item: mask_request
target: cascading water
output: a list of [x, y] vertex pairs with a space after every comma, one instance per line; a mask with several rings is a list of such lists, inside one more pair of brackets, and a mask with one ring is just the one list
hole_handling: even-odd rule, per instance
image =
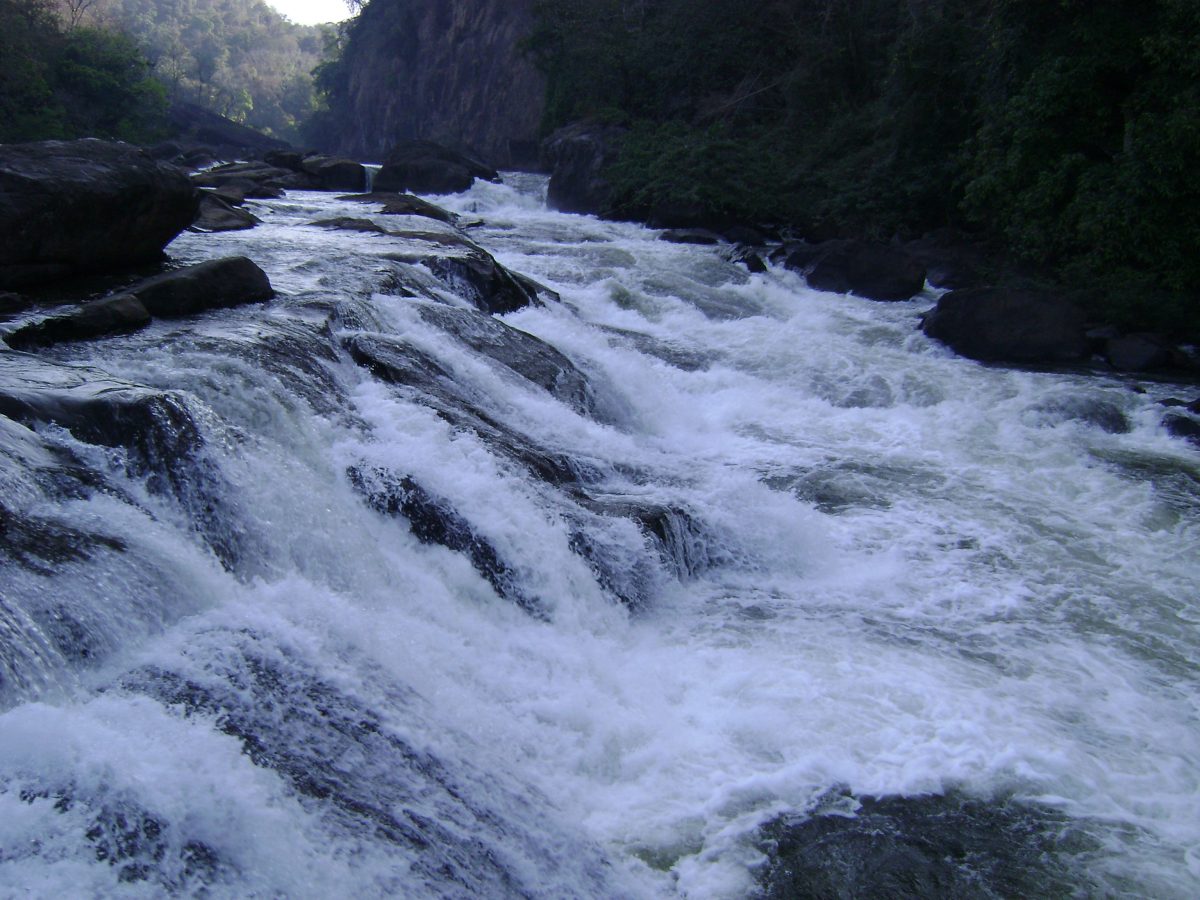
[[[250, 232], [180, 236], [169, 251], [181, 263], [243, 253], [265, 268], [281, 297], [268, 304], [160, 323], [133, 335], [0, 356], [0, 534], [0, 895], [732, 897], [843, 889], [886, 843], [891, 866], [919, 851], [939, 865], [905, 870], [916, 893], [1192, 897], [1200, 887], [1200, 633], [1200, 461], [1157, 425], [1166, 387], [1107, 378], [993, 369], [952, 356], [914, 328], [929, 299], [887, 305], [810, 291], [788, 271], [751, 276], [710, 249], [665, 244], [640, 227], [548, 213], [533, 175], [436, 201], [464, 217], [473, 240], [559, 296], [495, 319], [472, 310], [453, 281], [407, 260], [403, 237], [311, 228], [312, 219], [363, 215], [363, 205], [308, 192], [254, 204], [264, 223]], [[60, 420], [22, 416], [26, 392], [53, 393]]]

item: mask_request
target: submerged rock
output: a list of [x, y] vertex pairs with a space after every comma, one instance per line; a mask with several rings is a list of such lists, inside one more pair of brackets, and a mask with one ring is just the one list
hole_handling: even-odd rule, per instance
[[0, 288], [37, 284], [91, 271], [112, 271], [161, 259], [163, 246], [194, 221], [198, 200], [195, 190], [181, 169], [152, 159], [147, 153], [131, 145], [94, 140], [77, 140], [5, 145], [0, 148]]
[[26, 354], [0, 354], [0, 414], [24, 425], [54, 424], [66, 429], [79, 441], [123, 450], [128, 474], [144, 479], [150, 492], [174, 496], [187, 512], [194, 526], [225, 565], [232, 567], [239, 556], [240, 533], [225, 501], [232, 494], [218, 470], [204, 454], [204, 434], [184, 395], [125, 382], [94, 368], [53, 363]]
[[457, 220], [457, 216], [438, 206], [411, 194], [395, 192], [375, 191], [371, 193], [345, 196], [338, 199], [370, 203], [380, 203], [383, 207], [378, 214], [387, 215], [409, 215], [430, 218], [448, 224], [454, 224]]
[[487, 181], [499, 181], [499, 175], [492, 167], [464, 153], [427, 141], [401, 141], [390, 149], [383, 165], [374, 178], [374, 188], [378, 191], [412, 192], [436, 194], [457, 193], [469, 189], [477, 178]]
[[1166, 415], [1163, 419], [1163, 425], [1171, 436], [1182, 438], [1195, 446], [1200, 448], [1200, 422], [1187, 416], [1173, 413]]
[[314, 221], [306, 224], [315, 227], [319, 227], [331, 230], [340, 230], [353, 231], [365, 233], [390, 234], [389, 230], [367, 219], [344, 216]]
[[840, 897], [872, 900], [891, 898], [971, 898], [1073, 896], [1094, 895], [1080, 878], [1087, 872], [1071, 866], [1071, 857], [1098, 850], [1097, 844], [1056, 810], [1009, 801], [988, 802], [957, 795], [852, 797], [848, 794], [827, 798], [826, 809], [810, 815], [780, 818], [764, 829], [762, 848], [768, 860], [759, 877], [767, 900], [807, 897]]
[[376, 511], [391, 516], [402, 516], [408, 521], [413, 534], [423, 543], [436, 544], [466, 555], [477, 572], [487, 580], [501, 597], [512, 602], [537, 618], [548, 618], [542, 603], [528, 595], [522, 588], [516, 570], [504, 560], [493, 544], [481, 535], [445, 498], [437, 497], [408, 476], [397, 475], [378, 468], [351, 467], [347, 473], [350, 481]]
[[1084, 313], [1072, 303], [1058, 295], [1029, 290], [997, 288], [981, 288], [953, 291], [942, 296], [935, 307], [922, 320], [922, 329], [925, 334], [945, 344], [961, 355], [985, 362], [1039, 363], [1070, 363], [1085, 359], [1088, 354]]
[[403, 341], [378, 335], [358, 334], [347, 337], [343, 343], [353, 359], [382, 381], [416, 391], [418, 401], [432, 408], [451, 425], [471, 432], [502, 455], [547, 483], [558, 486], [574, 486], [593, 477], [592, 473], [581, 463], [564, 454], [546, 449], [533, 438], [507, 425], [483, 406], [484, 399], [471, 393], [433, 358]]
[[510, 326], [495, 318], [480, 312], [432, 304], [424, 304], [419, 307], [420, 316], [426, 321], [449, 333], [476, 352], [495, 360], [527, 380], [539, 386], [583, 414], [590, 414], [595, 410], [592, 394], [585, 375], [562, 353], [542, 340]]

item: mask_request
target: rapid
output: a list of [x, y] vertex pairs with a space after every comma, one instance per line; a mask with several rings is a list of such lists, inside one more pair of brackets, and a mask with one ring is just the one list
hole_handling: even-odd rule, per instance
[[[251, 204], [264, 223], [246, 232], [180, 235], [167, 251], [180, 264], [244, 253], [266, 270], [279, 296], [270, 303], [156, 323], [135, 334], [0, 356], [5, 383], [80, 381], [146, 400], [153, 438], [101, 442], [59, 425], [0, 418], [0, 477], [5, 547], [0, 553], [0, 896], [412, 897], [748, 897], [763, 889], [785, 832], [823, 815], [851, 821], [863, 798], [916, 798], [897, 826], [930, 835], [928, 798], [953, 819], [999, 809], [1021, 821], [1046, 895], [1196, 897], [1200, 879], [1200, 454], [1158, 424], [1172, 385], [1115, 376], [993, 368], [957, 357], [916, 328], [935, 295], [887, 304], [815, 291], [783, 268], [752, 275], [711, 248], [667, 243], [645, 227], [547, 211], [543, 177], [512, 174], [436, 201], [505, 267], [544, 285], [543, 301], [493, 319], [540, 340], [520, 345], [557, 369], [540, 383], [486, 351], [497, 341], [458, 289], [407, 257], [402, 236], [312, 228], [310, 221], [350, 215], [397, 226], [362, 204], [308, 191]], [[405, 380], [376, 377], [360, 355], [383, 348], [421, 373]]]

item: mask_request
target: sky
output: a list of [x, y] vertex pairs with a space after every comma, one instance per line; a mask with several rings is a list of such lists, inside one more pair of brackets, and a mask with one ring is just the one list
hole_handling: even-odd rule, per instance
[[351, 13], [344, 0], [266, 0], [267, 3], [295, 23], [308, 25], [329, 22], [340, 21], [349, 17]]

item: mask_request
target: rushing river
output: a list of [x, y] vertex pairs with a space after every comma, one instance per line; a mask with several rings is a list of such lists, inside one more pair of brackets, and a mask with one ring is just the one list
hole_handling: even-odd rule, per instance
[[[455, 314], [468, 304], [422, 266], [405, 263], [403, 238], [306, 226], [315, 219], [366, 215], [393, 229], [401, 220], [334, 196], [300, 192], [250, 205], [265, 223], [247, 232], [182, 235], [167, 249], [179, 263], [244, 253], [265, 269], [280, 296], [270, 303], [155, 324], [136, 334], [0, 357], [0, 372], [10, 385], [42, 366], [152, 397], [158, 437], [115, 446], [53, 424], [0, 420], [0, 480], [6, 511], [0, 590], [0, 896], [417, 897], [749, 897], [804, 822], [854, 823], [876, 798], [900, 845], [981, 833], [983, 850], [957, 853], [958, 881], [993, 895], [1200, 896], [1200, 454], [1159, 427], [1167, 386], [1098, 376], [994, 369], [955, 356], [916, 329], [933, 295], [890, 305], [812, 291], [783, 269], [751, 276], [709, 247], [670, 245], [641, 227], [546, 211], [543, 178], [513, 176], [437, 202], [462, 216], [473, 241], [559, 295], [499, 320], [550, 345], [575, 364], [541, 385], [497, 361]], [[405, 383], [375, 377], [347, 347], [406, 348], [422, 374]], [[829, 860], [866, 840], [859, 836], [827, 850]]]

